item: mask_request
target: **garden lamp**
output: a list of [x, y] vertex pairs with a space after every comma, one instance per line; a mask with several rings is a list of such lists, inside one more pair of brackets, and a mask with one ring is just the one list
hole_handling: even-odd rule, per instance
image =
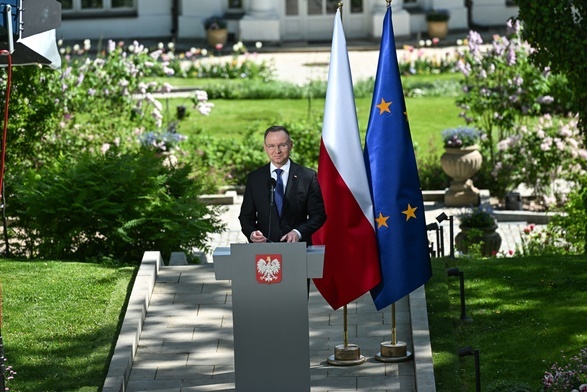
[[476, 392], [481, 392], [480, 373], [479, 351], [480, 350], [476, 349], [473, 350], [471, 346], [465, 346], [467, 347], [459, 348], [458, 353], [459, 357], [469, 356], [470, 355], [474, 355], [475, 361], [475, 368], [476, 388]]
[[467, 316], [465, 308], [465, 302], [464, 279], [464, 272], [455, 267], [456, 268], [450, 268], [446, 270], [448, 276], [459, 276], [460, 280], [460, 291], [461, 311], [460, 320], [470, 322], [474, 320]]
[[430, 252], [433, 257], [438, 257], [440, 254], [440, 246], [439, 229], [439, 225], [435, 222], [426, 225], [426, 230], [429, 231], [435, 231], [436, 233], [436, 239], [437, 249], [435, 253], [434, 248], [432, 244], [430, 244]]

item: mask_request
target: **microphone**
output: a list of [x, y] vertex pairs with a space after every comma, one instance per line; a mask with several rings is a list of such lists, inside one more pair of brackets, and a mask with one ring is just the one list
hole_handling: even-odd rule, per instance
[[267, 238], [267, 242], [272, 242], [270, 238], [271, 233], [272, 213], [274, 205], [274, 197], [275, 193], [276, 181], [274, 178], [270, 178], [268, 182], [268, 186], [270, 190], [270, 195], [269, 193], [270, 200], [269, 213], [269, 217]]
[[276, 180], [272, 178], [268, 181], [268, 186], [270, 190], [270, 207], [273, 207], [274, 205], [274, 197], [276, 184]]

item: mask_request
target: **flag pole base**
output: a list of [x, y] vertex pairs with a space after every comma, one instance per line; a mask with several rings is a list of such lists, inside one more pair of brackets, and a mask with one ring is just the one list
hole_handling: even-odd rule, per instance
[[412, 359], [414, 354], [407, 350], [407, 344], [402, 341], [398, 341], [394, 344], [390, 341], [386, 341], [381, 343], [381, 351], [375, 356], [376, 360], [383, 362], [404, 362]]
[[352, 344], [347, 345], [337, 345], [335, 348], [335, 354], [330, 356], [327, 360], [328, 364], [339, 366], [350, 366], [362, 364], [366, 361], [366, 358], [360, 354], [360, 349], [358, 345]]

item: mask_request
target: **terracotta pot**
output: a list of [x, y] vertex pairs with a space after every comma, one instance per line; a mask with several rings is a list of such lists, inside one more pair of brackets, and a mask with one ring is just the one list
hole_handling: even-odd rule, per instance
[[482, 244], [480, 249], [482, 257], [489, 257], [495, 255], [499, 250], [501, 245], [502, 239], [499, 233], [496, 232], [497, 224], [492, 225], [494, 226], [482, 228], [476, 228], [460, 225], [461, 232], [458, 233], [455, 238], [455, 245], [456, 249], [467, 254], [472, 244]]
[[227, 41], [228, 35], [228, 30], [226, 29], [215, 29], [213, 30], [207, 30], [207, 39], [208, 43], [211, 47], [215, 47], [218, 43], [219, 44], [225, 45]]
[[441, 39], [445, 38], [448, 32], [448, 22], [446, 21], [429, 21], [428, 24], [428, 33], [431, 38], [437, 38]]

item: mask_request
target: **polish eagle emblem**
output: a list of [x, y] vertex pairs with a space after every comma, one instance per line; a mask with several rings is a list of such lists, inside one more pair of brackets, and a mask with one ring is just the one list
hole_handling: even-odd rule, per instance
[[256, 267], [257, 281], [260, 283], [270, 284], [275, 283], [279, 283], [281, 280], [282, 265], [281, 264], [281, 255], [257, 255]]

